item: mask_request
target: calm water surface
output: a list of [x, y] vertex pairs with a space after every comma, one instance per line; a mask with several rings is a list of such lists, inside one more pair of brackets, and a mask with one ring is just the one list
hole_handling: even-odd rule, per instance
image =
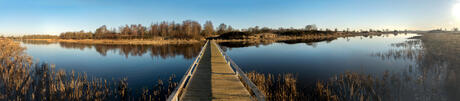
[[168, 80], [169, 77], [174, 74], [178, 77], [181, 77], [192, 62], [194, 57], [198, 54], [201, 48], [201, 44], [185, 45], [165, 45], [161, 46], [143, 45], [88, 45], [80, 44], [58, 43], [48, 43], [26, 42], [22, 42], [23, 46], [27, 47], [26, 53], [37, 59], [41, 62], [55, 64], [57, 69], [63, 69], [68, 71], [73, 70], [80, 72], [85, 72], [91, 76], [101, 77], [110, 80], [118, 80], [124, 77], [128, 78], [128, 84], [131, 88], [152, 87], [159, 79], [164, 80]]
[[[409, 37], [417, 36], [417, 34], [398, 34], [400, 35], [387, 34], [387, 35], [368, 37], [359, 36], [355, 37], [332, 39], [316, 42], [307, 42], [299, 41], [266, 43], [265, 45], [233, 43], [221, 43], [229, 56], [245, 71], [255, 71], [263, 73], [295, 73], [298, 78], [299, 85], [308, 85], [317, 81], [326, 79], [336, 74], [351, 71], [362, 72], [372, 74], [380, 74], [386, 71], [399, 71], [406, 70], [415, 62], [408, 60], [383, 61], [380, 57], [374, 55], [377, 53], [385, 52], [396, 49], [392, 44], [399, 43], [407, 41]], [[194, 57], [199, 53], [202, 44], [184, 45], [165, 45], [161, 46], [143, 45], [92, 45], [61, 43], [52, 43], [22, 42], [23, 46], [27, 47], [27, 53], [42, 62], [53, 64], [58, 68], [68, 70], [73, 70], [108, 79], [119, 79], [123, 77], [127, 77], [129, 86], [133, 88], [150, 87], [157, 83], [158, 79], [165, 80], [173, 74], [180, 78], [183, 75], [193, 61]]]
[[319, 80], [325, 80], [337, 74], [343, 73], [347, 71], [353, 72], [357, 72], [374, 75], [379, 75], [387, 71], [403, 71], [416, 64], [414, 60], [405, 59], [391, 60], [393, 59], [382, 60], [382, 57], [377, 56], [380, 53], [386, 53], [389, 51], [402, 50], [403, 48], [394, 47], [394, 44], [401, 43], [412, 40], [419, 40], [417, 39], [407, 39], [414, 36], [419, 36], [416, 34], [400, 34], [396, 35], [390, 34], [386, 34], [381, 36], [364, 37], [364, 36], [353, 37], [333, 39], [328, 39], [327, 41], [313, 42], [281, 42], [263, 45], [254, 44], [250, 45], [241, 43], [239, 47], [237, 43], [220, 43], [223, 47], [228, 46], [227, 53], [244, 71], [254, 71], [264, 73], [271, 73], [275, 74], [282, 73], [293, 73], [297, 75], [299, 85], [310, 85]]
[[[419, 34], [387, 34], [371, 36], [362, 36], [339, 38], [333, 38], [317, 40], [301, 40], [270, 42], [225, 42], [219, 43], [231, 58], [246, 72], [254, 71], [267, 74], [292, 73], [296, 75], [297, 85], [300, 89], [311, 89], [318, 80], [328, 80], [338, 74], [349, 72], [357, 72], [361, 74], [367, 74], [382, 79], [386, 86], [382, 92], [384, 97], [402, 100], [456, 100], [460, 99], [460, 69], [459, 65], [460, 55], [460, 34], [423, 34], [420, 40]], [[179, 45], [164, 45], [160, 46], [146, 45], [92, 45], [61, 43], [22, 42], [22, 45], [28, 48], [26, 52], [41, 62], [56, 64], [57, 68], [87, 73], [94, 76], [109, 79], [120, 79], [127, 76], [129, 86], [135, 89], [143, 87], [151, 87], [159, 80], [166, 80], [173, 74], [177, 75], [176, 81], [180, 79], [199, 52], [203, 44]]]

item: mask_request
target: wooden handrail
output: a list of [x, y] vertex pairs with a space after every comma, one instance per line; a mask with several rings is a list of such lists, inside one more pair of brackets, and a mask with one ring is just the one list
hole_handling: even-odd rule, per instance
[[212, 41], [217, 47], [220, 52], [224, 57], [227, 62], [234, 71], [247, 87], [252, 93], [252, 95], [254, 95], [256, 100], [259, 101], [265, 101], [266, 97], [265, 96], [257, 87], [246, 75], [244, 71], [242, 71], [236, 63], [227, 55], [226, 54], [220, 47], [220, 46], [213, 41]]
[[194, 62], [191, 65], [185, 74], [182, 78], [179, 84], [169, 96], [167, 100], [168, 101], [179, 101], [179, 99], [181, 95], [183, 90], [186, 86], [190, 79], [193, 75], [192, 75], [194, 72], [200, 61], [209, 42], [209, 39], [202, 48], [199, 54], [196, 58]]

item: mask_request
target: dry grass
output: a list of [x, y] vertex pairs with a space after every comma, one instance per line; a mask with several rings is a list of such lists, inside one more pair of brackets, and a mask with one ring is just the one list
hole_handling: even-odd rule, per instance
[[246, 73], [246, 74], [251, 81], [266, 95], [267, 99], [272, 100], [278, 101], [281, 100], [298, 100], [300, 96], [299, 95], [299, 90], [297, 87], [297, 81], [296, 77], [292, 74], [290, 73], [274, 75], [272, 74], [263, 74], [259, 73], [252, 71], [254, 72], [250, 72]]
[[[439, 87], [434, 87], [426, 84], [429, 79], [425, 78], [419, 78], [415, 79], [405, 73], [391, 73], [387, 72], [381, 77], [377, 77], [365, 74], [353, 72], [348, 72], [331, 77], [330, 80], [324, 81], [318, 81], [315, 85], [298, 85], [297, 80], [291, 73], [279, 74], [276, 76], [272, 74], [264, 74], [253, 72], [247, 73], [247, 75], [267, 97], [267, 100], [274, 101], [294, 101], [301, 100], [324, 101], [383, 101], [406, 100], [443, 100], [442, 94], [439, 90]], [[298, 88], [306, 86], [312, 86], [314, 89]]]
[[381, 96], [378, 95], [374, 88], [379, 84], [373, 77], [356, 73], [347, 73], [341, 74], [337, 76], [326, 82], [322, 81], [318, 81], [315, 86], [313, 90], [298, 89], [297, 80], [295, 76], [291, 73], [279, 74], [275, 75], [271, 74], [263, 74], [255, 72], [250, 72], [246, 74], [266, 96], [268, 100], [277, 101], [285, 101], [308, 100], [332, 101], [367, 100], [381, 100]]
[[53, 65], [43, 64], [41, 65], [33, 63], [32, 58], [24, 53], [25, 48], [22, 47], [17, 43], [7, 39], [0, 39], [0, 76], [1, 74], [0, 83], [0, 100], [98, 100], [133, 100], [137, 99], [142, 100], [164, 100], [169, 95], [173, 88], [177, 85], [174, 81], [175, 76], [172, 76], [168, 82], [168, 85], [164, 85], [162, 81], [151, 89], [145, 89], [142, 95], [132, 92], [128, 87], [127, 79], [124, 78], [116, 82], [93, 77], [91, 78], [84, 73], [73, 72], [66, 72], [63, 70], [56, 70]]
[[339, 101], [358, 101], [356, 100], [363, 101], [363, 100], [370, 101], [368, 100], [376, 101], [380, 101], [382, 100], [381, 95], [379, 95], [376, 91], [376, 87], [380, 87], [381, 82], [375, 78], [368, 75], [364, 75], [356, 73], [346, 72], [348, 73], [341, 74], [332, 78], [331, 79], [330, 81], [326, 82], [320, 81], [316, 83], [316, 87], [312, 96], [316, 100]]

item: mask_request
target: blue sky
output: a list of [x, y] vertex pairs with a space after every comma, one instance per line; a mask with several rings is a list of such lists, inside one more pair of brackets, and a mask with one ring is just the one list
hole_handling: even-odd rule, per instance
[[398, 29], [427, 30], [441, 27], [446, 28], [460, 27], [460, 14], [460, 10], [454, 10], [454, 5], [459, 5], [460, 1], [454, 0], [166, 0], [162, 1], [148, 0], [0, 0], [0, 35], [47, 34], [58, 34], [65, 31], [77, 31], [81, 30], [92, 31], [102, 25], [106, 25], [110, 27], [118, 27], [127, 24], [137, 24], [150, 25], [151, 23], [163, 21], [174, 21], [179, 22], [190, 19], [198, 21], [203, 24], [206, 20], [212, 20], [215, 26], [220, 23], [225, 23], [231, 25], [235, 28], [245, 28], [253, 26], [262, 26], [274, 28], [283, 27], [288, 27], [301, 28], [308, 24], [315, 24], [322, 28], [357, 29]]

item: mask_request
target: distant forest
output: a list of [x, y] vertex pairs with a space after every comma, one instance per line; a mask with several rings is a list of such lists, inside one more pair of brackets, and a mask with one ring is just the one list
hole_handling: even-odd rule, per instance
[[[210, 37], [216, 37], [220, 35], [227, 36], [245, 36], [264, 33], [270, 33], [280, 35], [293, 35], [297, 36], [302, 35], [308, 35], [313, 34], [318, 35], [327, 34], [331, 34], [339, 32], [337, 29], [332, 30], [328, 29], [322, 30], [321, 28], [319, 31], [316, 25], [308, 25], [303, 28], [296, 29], [294, 28], [283, 28], [273, 29], [266, 27], [259, 28], [259, 26], [251, 27], [244, 29], [235, 29], [231, 26], [223, 23], [219, 24], [215, 29], [211, 21], [207, 21], [202, 26], [199, 22], [191, 20], [187, 20], [180, 23], [172, 22], [168, 22], [164, 21], [160, 23], [154, 23], [149, 26], [145, 26], [140, 24], [135, 24], [122, 26], [117, 28], [108, 28], [105, 24], [95, 30], [94, 32], [89, 31], [65, 32], [61, 33], [59, 36], [49, 35], [26, 35], [21, 38], [30, 39], [58, 39], [56, 38], [65, 39], [161, 39], [159, 40], [168, 39], [202, 39]], [[356, 32], [352, 31], [344, 30], [343, 32]]]

